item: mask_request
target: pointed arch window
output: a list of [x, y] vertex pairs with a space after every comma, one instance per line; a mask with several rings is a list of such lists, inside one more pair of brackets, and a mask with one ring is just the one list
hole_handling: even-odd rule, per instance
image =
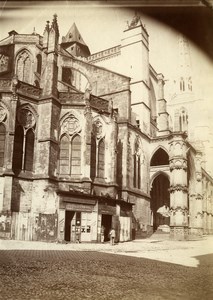
[[61, 138], [60, 142], [60, 146], [59, 165], [59, 171], [61, 175], [80, 175], [81, 173], [81, 138], [79, 135], [75, 135], [70, 141], [70, 136], [65, 135]]
[[191, 77], [189, 77], [188, 82], [188, 90], [191, 91], [192, 91], [192, 81]]
[[41, 74], [42, 64], [42, 58], [40, 54], [38, 54], [37, 57], [37, 73], [40, 74]]
[[90, 171], [90, 177], [93, 181], [95, 179], [96, 175], [96, 151], [97, 153], [96, 148], [96, 140], [94, 136], [95, 135], [92, 135], [91, 140], [91, 154], [90, 159], [91, 157], [90, 162], [91, 166]]
[[35, 140], [35, 130], [34, 132], [35, 124], [35, 119], [31, 111], [25, 108], [18, 112], [18, 117], [19, 125], [16, 127], [14, 139], [13, 156], [13, 162], [12, 166], [14, 171], [16, 170], [33, 171], [34, 148]]
[[28, 171], [32, 171], [33, 169], [33, 165], [34, 147], [34, 139], [35, 141], [34, 131], [31, 129], [30, 129], [26, 132], [25, 143], [25, 154], [24, 165], [24, 169]]
[[24, 130], [22, 126], [18, 126], [15, 131], [14, 143], [13, 156], [13, 170], [20, 170], [22, 169], [23, 151], [24, 134]]
[[4, 125], [2, 124], [0, 124], [0, 167], [3, 167], [4, 163], [5, 145], [6, 139], [6, 130]]
[[69, 174], [69, 140], [67, 136], [63, 136], [60, 141], [60, 159], [59, 157], [60, 163], [60, 174]]
[[179, 118], [180, 124], [180, 131], [187, 131], [188, 129], [188, 115], [186, 110], [184, 109], [186, 108], [182, 108], [180, 112]]
[[97, 176], [100, 178], [104, 178], [105, 168], [105, 144], [104, 139], [101, 139], [98, 145], [98, 159]]
[[181, 91], [185, 91], [185, 84], [184, 79], [182, 76], [180, 79], [180, 89]]
[[28, 51], [25, 50], [21, 52], [18, 57], [17, 62], [16, 72], [19, 80], [29, 83], [30, 83], [32, 68], [32, 63]]
[[81, 174], [81, 139], [79, 135], [77, 135], [72, 139], [71, 148], [71, 174], [73, 175], [77, 175]]
[[140, 189], [141, 187], [141, 162], [140, 155], [139, 155], [135, 153], [133, 156], [133, 174], [134, 172], [133, 177], [133, 187]]

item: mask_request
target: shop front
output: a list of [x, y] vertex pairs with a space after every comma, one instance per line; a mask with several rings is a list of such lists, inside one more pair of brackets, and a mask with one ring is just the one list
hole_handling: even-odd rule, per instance
[[[78, 243], [85, 242], [108, 242], [110, 239], [109, 233], [112, 228], [114, 228], [116, 232], [116, 236], [115, 241], [117, 242], [131, 239], [131, 217], [132, 205], [112, 198], [107, 198], [99, 196], [94, 196], [86, 194], [80, 194], [64, 191], [59, 191], [59, 201], [58, 236], [58, 240], [62, 241]], [[126, 211], [125, 217], [123, 217], [123, 211]], [[124, 229], [126, 237], [124, 239]]]

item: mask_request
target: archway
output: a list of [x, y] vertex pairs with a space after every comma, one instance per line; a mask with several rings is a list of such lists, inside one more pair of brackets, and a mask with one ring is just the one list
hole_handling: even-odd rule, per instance
[[160, 148], [154, 153], [150, 162], [150, 166], [169, 165], [169, 157], [167, 153], [164, 149]]
[[153, 230], [155, 231], [164, 225], [169, 226], [170, 224], [169, 210], [170, 204], [170, 196], [169, 189], [170, 183], [168, 178], [165, 174], [161, 173], [154, 180], [152, 184], [151, 195], [151, 208], [153, 216]]

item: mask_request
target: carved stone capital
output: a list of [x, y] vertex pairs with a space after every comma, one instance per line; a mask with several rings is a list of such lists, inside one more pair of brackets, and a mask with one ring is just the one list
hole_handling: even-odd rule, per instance
[[196, 178], [199, 183], [202, 179], [202, 172], [196, 172]]
[[170, 160], [170, 169], [171, 171], [177, 169], [182, 169], [186, 171], [187, 169], [187, 160], [183, 158], [179, 158], [181, 157], [178, 158], [174, 158]]
[[174, 193], [176, 191], [181, 191], [185, 193], [189, 192], [188, 191], [188, 187], [185, 185], [178, 184], [174, 186], [170, 186], [169, 191], [170, 193]]

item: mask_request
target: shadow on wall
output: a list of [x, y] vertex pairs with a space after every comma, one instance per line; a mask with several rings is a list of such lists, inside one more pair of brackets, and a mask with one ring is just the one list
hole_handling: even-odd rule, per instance
[[117, 146], [117, 182], [120, 189], [122, 186], [123, 175], [122, 174], [122, 161], [123, 145], [121, 141], [122, 140], [119, 140]]
[[11, 229], [11, 213], [7, 212], [2, 212], [0, 215], [0, 238], [9, 238]]
[[12, 192], [11, 207], [11, 211], [14, 212], [18, 212], [20, 211], [20, 207], [21, 193], [24, 193], [24, 191], [19, 182], [17, 181], [19, 180], [13, 179], [13, 187]]
[[55, 241], [57, 238], [57, 221], [58, 223], [57, 213], [53, 214], [42, 214], [40, 213], [35, 219], [34, 233], [33, 240], [42, 241]]

